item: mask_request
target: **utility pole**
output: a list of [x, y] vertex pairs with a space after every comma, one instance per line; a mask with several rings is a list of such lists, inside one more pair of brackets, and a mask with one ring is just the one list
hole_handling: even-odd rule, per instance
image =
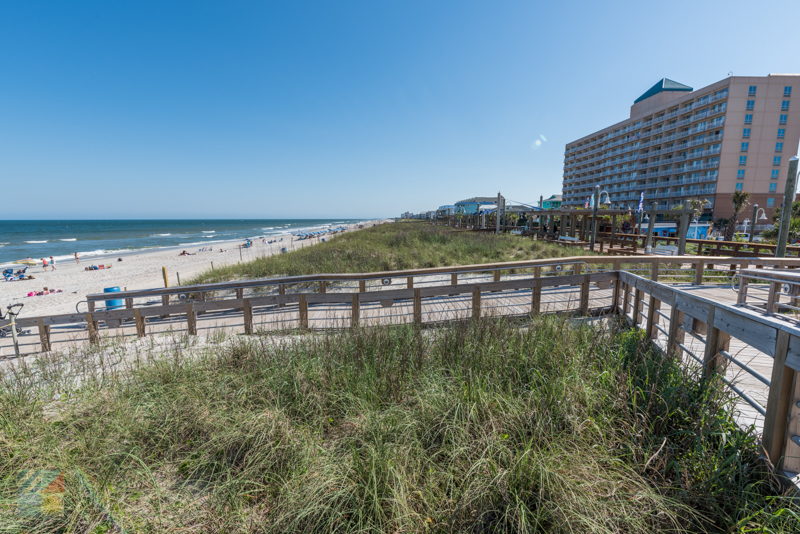
[[501, 209], [500, 205], [501, 203], [501, 194], [502, 193], [498, 192], [497, 197], [495, 215], [496, 213], [496, 234], [500, 234], [500, 227]]
[[798, 162], [798, 156], [794, 155], [790, 160], [784, 195], [783, 205], [781, 209], [779, 232], [775, 257], [785, 257], [789, 231], [792, 212], [792, 207], [795, 195], [797, 184]]
[[600, 185], [596, 185], [594, 191], [593, 213], [592, 216], [592, 230], [590, 242], [590, 248], [593, 252], [595, 250], [595, 246], [597, 233], [597, 214], [599, 202], [600, 192]]
[[686, 242], [689, 226], [689, 222], [692, 211], [688, 206], [685, 206], [682, 211], [679, 218], [678, 233], [679, 238], [678, 255], [684, 255], [686, 248]]
[[752, 223], [752, 227], [749, 234], [748, 242], [752, 243], [755, 231], [756, 218], [758, 214], [759, 205], [756, 202], [753, 206], [752, 219], [751, 218]]
[[651, 204], [651, 209], [648, 226], [647, 235], [645, 245], [645, 254], [651, 254], [652, 250], [652, 236], [654, 231], [654, 227], [656, 220], [656, 212], [658, 204], [656, 201]]

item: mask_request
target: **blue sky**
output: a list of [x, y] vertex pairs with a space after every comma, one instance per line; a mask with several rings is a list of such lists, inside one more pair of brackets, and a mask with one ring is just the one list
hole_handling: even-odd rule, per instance
[[625, 118], [632, 100], [664, 76], [698, 88], [728, 75], [764, 75], [771, 72], [800, 72], [800, 46], [786, 26], [795, 2], [690, 1], [665, 2], [343, 1], [335, 2], [147, 1], [125, 2], [2, 2], [0, 8], [0, 218], [199, 217], [375, 217], [428, 209], [469, 196], [503, 193], [511, 200], [529, 203], [560, 190], [564, 143]]

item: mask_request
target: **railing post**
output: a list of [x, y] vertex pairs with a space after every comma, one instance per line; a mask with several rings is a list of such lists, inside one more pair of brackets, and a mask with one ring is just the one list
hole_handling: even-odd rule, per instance
[[682, 324], [684, 320], [684, 314], [677, 307], [677, 303], [673, 303], [670, 314], [668, 331], [667, 350], [667, 355], [672, 358], [677, 358], [680, 354], [680, 346], [683, 342], [685, 337], [685, 332], [682, 327]]
[[327, 282], [323, 280], [319, 282], [319, 293], [324, 294], [326, 293], [327, 286]]
[[780, 299], [780, 283], [776, 282], [770, 282], [768, 295], [766, 305], [766, 315], [773, 315], [776, 309], [776, 305]]
[[422, 309], [421, 292], [419, 288], [414, 289], [413, 313], [414, 319], [414, 324], [418, 326], [422, 325]]
[[619, 275], [619, 271], [615, 270], [616, 277], [613, 279], [612, 302], [610, 309], [610, 313], [617, 313], [619, 309], [620, 287], [621, 283]]
[[196, 315], [194, 311], [193, 305], [191, 302], [186, 305], [186, 311], [187, 327], [189, 335], [197, 335]]
[[253, 334], [253, 312], [252, 301], [249, 299], [244, 299], [242, 308], [243, 312], [243, 322], [244, 332], [247, 336]]
[[649, 299], [648, 306], [646, 329], [647, 334], [650, 339], [656, 339], [658, 336], [658, 329], [655, 327], [658, 323], [657, 312], [660, 307], [660, 302], [652, 294]]
[[407, 288], [409, 289], [413, 289], [414, 287], [414, 277], [412, 276], [408, 276], [407, 279]]
[[706, 320], [706, 343], [703, 361], [703, 374], [704, 378], [709, 378], [715, 373], [724, 373], [726, 359], [719, 353], [724, 350], [728, 350], [730, 341], [730, 335], [720, 330], [714, 326], [715, 309], [712, 308]]
[[651, 267], [651, 280], [656, 281], [658, 280], [659, 272], [659, 261], [656, 257], [652, 260]]
[[95, 321], [92, 313], [85, 314], [85, 319], [87, 323], [88, 335], [90, 344], [95, 344], [99, 343], [99, 335], [98, 331], [97, 322]]
[[704, 268], [705, 264], [703, 261], [699, 261], [694, 264], [695, 270], [695, 274], [694, 285], [702, 285], [703, 281]]
[[737, 297], [737, 305], [744, 305], [746, 302], [748, 289], [749, 279], [745, 276], [740, 275], [740, 284], [739, 291]]
[[641, 308], [642, 300], [642, 289], [636, 288], [634, 293], [633, 312], [633, 325], [635, 326], [639, 325], [640, 321]]
[[134, 309], [134, 319], [136, 327], [137, 335], [139, 337], [146, 337], [145, 319], [142, 314], [140, 309]]
[[631, 286], [625, 282], [623, 301], [622, 312], [623, 318], [627, 319], [627, 315], [630, 304], [631, 290]]
[[238, 288], [235, 288], [235, 290], [236, 298], [240, 300], [243, 299], [244, 293], [244, 288], [240, 288], [242, 287]]
[[[286, 289], [285, 284], [280, 283], [282, 284], [278, 284], [278, 292], [279, 296], [284, 296], [286, 292]], [[278, 307], [285, 307], [285, 303], [281, 302]]]
[[588, 314], [589, 300], [590, 278], [589, 274], [583, 275], [583, 280], [581, 284], [580, 295], [580, 306], [579, 311], [580, 315], [584, 316]]
[[355, 327], [359, 326], [360, 316], [360, 302], [358, 293], [352, 294], [351, 315], [351, 327]]
[[40, 318], [37, 323], [38, 325], [38, 331], [40, 339], [42, 352], [48, 352], [51, 350], [50, 335], [50, 327], [44, 323], [44, 319]]
[[300, 329], [304, 330], [308, 330], [308, 306], [307, 299], [306, 295], [302, 294], [299, 297], [299, 321]]
[[363, 280], [359, 280], [359, 292], [366, 292], [366, 281], [362, 279]]
[[493, 276], [493, 281], [495, 282], [499, 282], [501, 279], [501, 271], [499, 270], [495, 270]]
[[472, 319], [480, 319], [481, 315], [481, 291], [480, 286], [475, 286], [472, 291]]
[[453, 272], [452, 274], [451, 272], [451, 285], [454, 286], [458, 285], [458, 274], [457, 272]]
[[784, 441], [782, 454], [783, 460], [781, 466], [783, 470], [795, 472], [800, 472], [800, 408], [800, 377], [798, 372], [787, 369], [787, 374], [794, 375], [794, 385], [791, 392], [789, 414], [787, 428]]
[[767, 455], [770, 461], [774, 466], [778, 467], [781, 459], [784, 455], [784, 449], [787, 439], [788, 421], [792, 403], [794, 372], [791, 368], [785, 366], [789, 346], [790, 336], [787, 332], [778, 329], [771, 376], [771, 384], [769, 390], [762, 436], [762, 442]]
[[541, 278], [537, 277], [533, 279], [532, 285], [531, 306], [531, 310], [530, 315], [533, 316], [540, 314], [541, 308], [541, 299], [542, 283]]

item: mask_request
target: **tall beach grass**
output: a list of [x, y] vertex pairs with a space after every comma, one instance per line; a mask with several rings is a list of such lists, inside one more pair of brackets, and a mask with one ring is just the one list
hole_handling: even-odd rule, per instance
[[[34, 384], [17, 375], [0, 383], [0, 532], [340, 532], [344, 533], [467, 532], [641, 533], [664, 532], [798, 532], [800, 514], [759, 461], [755, 436], [736, 427], [728, 410], [732, 403], [718, 384], [702, 384], [691, 373], [652, 349], [639, 333], [611, 324], [581, 325], [551, 315], [523, 325], [500, 320], [483, 320], [423, 331], [409, 327], [378, 328], [292, 337], [250, 337], [192, 352], [169, 351], [129, 372], [66, 391], [56, 376], [46, 373]], [[15, 506], [17, 473], [42, 467], [64, 472], [66, 491], [64, 513], [38, 518], [20, 517]]]

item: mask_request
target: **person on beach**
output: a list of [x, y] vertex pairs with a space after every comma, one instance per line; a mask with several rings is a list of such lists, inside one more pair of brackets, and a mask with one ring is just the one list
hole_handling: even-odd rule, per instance
[[48, 265], [48, 260], [44, 258], [41, 258], [43, 269], [45, 271], [47, 271]]
[[56, 270], [55, 264], [56, 264], [55, 260], [53, 256], [50, 256], [50, 262], [51, 270], [54, 271]]
[[80, 263], [79, 254], [78, 252], [74, 252], [74, 255], [75, 263], [78, 264]]

